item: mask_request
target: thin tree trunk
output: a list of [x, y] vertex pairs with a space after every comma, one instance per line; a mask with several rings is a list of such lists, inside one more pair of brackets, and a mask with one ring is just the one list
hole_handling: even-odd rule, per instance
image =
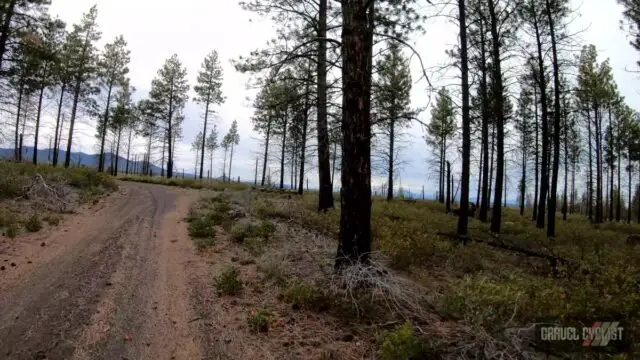
[[[476, 201], [475, 203], [477, 207], [480, 203], [480, 199], [482, 184], [482, 178], [483, 161], [484, 153], [481, 147], [480, 154], [478, 174], [478, 181], [477, 188]], [[482, 143], [482, 138], [481, 141]]]
[[469, 77], [467, 40], [466, 17], [466, 9], [465, 0], [458, 0], [460, 31], [460, 50], [462, 98], [462, 161], [461, 188], [460, 209], [457, 226], [457, 236], [462, 238], [465, 244], [468, 230], [469, 188], [471, 145], [470, 115], [469, 102], [470, 104], [469, 94]]
[[620, 223], [621, 217], [621, 212], [622, 208], [621, 199], [621, 190], [622, 186], [621, 181], [621, 147], [620, 140], [621, 142], [620, 125], [620, 121], [618, 118], [617, 125], [616, 147], [617, 149], [617, 175], [618, 191], [617, 195], [616, 214], [616, 221]]
[[554, 123], [553, 146], [553, 158], [550, 199], [549, 201], [547, 237], [555, 237], [555, 228], [556, 224], [555, 219], [557, 197], [558, 175], [559, 177], [560, 130], [561, 114], [560, 97], [561, 93], [560, 84], [559, 64], [558, 61], [556, 40], [554, 19], [551, 10], [550, 0], [546, 0], [546, 6], [552, 49], [552, 61], [554, 84]]
[[59, 141], [61, 132], [62, 134], [61, 121], [61, 114], [63, 102], [64, 95], [66, 90], [66, 85], [62, 83], [61, 88], [60, 97], [58, 107], [56, 119], [56, 124], [54, 136], [54, 148], [52, 164], [56, 168], [58, 161], [59, 149], [60, 145]]
[[69, 125], [69, 133], [67, 141], [67, 148], [65, 156], [65, 162], [64, 167], [67, 168], [71, 165], [71, 155], [73, 135], [74, 128], [80, 94], [80, 89], [81, 83], [80, 79], [78, 79], [75, 86], [74, 91], [74, 98], [72, 108], [71, 117]]
[[493, 80], [494, 92], [496, 97], [494, 103], [494, 110], [497, 132], [497, 156], [496, 181], [491, 223], [491, 231], [495, 233], [500, 233], [502, 218], [502, 209], [500, 205], [502, 199], [503, 185], [503, 179], [505, 171], [504, 166], [504, 108], [503, 104], [504, 100], [504, 93], [502, 80], [500, 44], [501, 40], [498, 31], [498, 22], [494, 0], [488, 0], [491, 23], [492, 49]]
[[446, 163], [446, 192], [445, 201], [446, 213], [450, 213], [451, 211], [451, 180], [452, 182], [451, 176], [450, 163], [448, 160]]
[[207, 132], [208, 114], [209, 112], [210, 100], [209, 96], [207, 96], [205, 108], [204, 124], [203, 129], [203, 138], [200, 151], [201, 151], [200, 164], [200, 171], [199, 178], [202, 179], [203, 177], [204, 163], [205, 147]]
[[538, 206], [538, 210], [536, 220], [536, 228], [544, 228], [545, 224], [545, 218], [546, 204], [549, 188], [548, 162], [549, 158], [549, 139], [548, 122], [547, 89], [547, 85], [544, 66], [544, 61], [540, 31], [536, 16], [534, 16], [534, 25], [536, 38], [538, 71], [537, 75], [541, 101], [542, 139], [542, 156], [540, 183]]
[[113, 170], [114, 176], [118, 176], [119, 156], [120, 147], [122, 135], [122, 128], [121, 126], [118, 128], [117, 143], [115, 151], [115, 165]]
[[125, 174], [128, 175], [129, 173], [129, 163], [131, 146], [132, 140], [133, 131], [130, 127], [129, 130], [129, 132], [127, 150], [127, 158], [126, 163]]
[[387, 198], [386, 196], [387, 201], [391, 201], [394, 195], [393, 190], [393, 182], [394, 172], [393, 174], [394, 166], [393, 167], [394, 159], [394, 143], [395, 129], [393, 116], [392, 114], [392, 118], [389, 122], [389, 152], [388, 175], [388, 179]]
[[231, 149], [229, 159], [229, 166], [228, 177], [230, 183], [231, 181], [231, 176], [232, 164], [234, 148], [235, 145], [232, 141], [231, 145]]
[[285, 148], [287, 132], [288, 113], [285, 110], [284, 118], [284, 122], [282, 140], [282, 144], [280, 164], [280, 189], [284, 189], [284, 172], [285, 152]]
[[20, 157], [20, 147], [19, 143], [20, 125], [20, 118], [22, 106], [22, 102], [24, 90], [25, 87], [23, 82], [21, 81], [19, 92], [17, 110], [16, 114], [15, 137], [14, 160], [19, 161]]
[[101, 141], [99, 158], [98, 171], [103, 173], [104, 169], [104, 147], [107, 134], [109, 114], [110, 104], [113, 86], [113, 82], [109, 82], [107, 94], [107, 99], [101, 132]]
[[268, 152], [271, 128], [272, 118], [270, 114], [268, 116], [267, 129], [265, 143], [265, 147], [263, 163], [261, 186], [265, 186], [265, 180], [267, 167], [268, 159]]
[[38, 150], [38, 144], [40, 124], [42, 108], [42, 103], [45, 87], [41, 85], [39, 96], [38, 106], [36, 118], [35, 131], [34, 139], [33, 154], [33, 164], [37, 164], [38, 160], [37, 158]]
[[482, 75], [480, 84], [481, 100], [482, 132], [482, 141], [484, 160], [482, 179], [482, 191], [479, 218], [481, 222], [488, 223], [489, 195], [489, 189], [491, 185], [489, 184], [490, 174], [489, 167], [493, 160], [493, 155], [489, 156], [489, 114], [488, 89], [488, 74], [485, 45], [486, 45], [484, 25], [484, 21], [481, 17], [479, 21], [479, 32], [481, 37], [480, 46], [480, 70]]
[[[300, 161], [298, 190], [298, 194], [301, 195], [303, 194], [305, 166], [306, 158], [307, 135], [308, 119], [310, 103], [309, 94], [309, 82], [307, 81], [305, 89], [305, 97], [303, 119], [303, 129], [301, 142], [300, 155]], [[311, 69], [310, 66], [307, 72], [307, 76], [308, 80], [312, 79], [311, 78]], [[332, 180], [331, 180], [333, 185], [333, 178]]]
[[535, 131], [535, 167], [534, 171], [535, 175], [534, 196], [533, 203], [533, 210], [532, 221], [537, 221], [538, 203], [539, 179], [539, 139], [538, 106], [537, 93], [537, 89], [534, 85], [534, 99]]
[[[327, 35], [327, 6], [328, 0], [318, 0], [319, 7], [317, 27], [318, 41], [317, 66], [317, 115], [318, 159], [319, 191], [318, 211], [324, 211], [334, 207], [332, 187], [330, 176], [330, 163], [329, 140], [327, 117], [327, 43], [326, 39]], [[366, 13], [366, 8], [361, 10]]]

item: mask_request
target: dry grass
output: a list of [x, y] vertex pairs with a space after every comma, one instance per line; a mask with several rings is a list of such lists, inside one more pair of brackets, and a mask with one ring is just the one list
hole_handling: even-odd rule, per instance
[[44, 222], [50, 226], [56, 226], [60, 222], [61, 214], [74, 212], [76, 207], [92, 200], [106, 192], [113, 191], [118, 188], [115, 181], [107, 175], [85, 168], [56, 168], [46, 165], [37, 165], [0, 161], [0, 228], [5, 236], [12, 238], [24, 231], [34, 232], [41, 231]]

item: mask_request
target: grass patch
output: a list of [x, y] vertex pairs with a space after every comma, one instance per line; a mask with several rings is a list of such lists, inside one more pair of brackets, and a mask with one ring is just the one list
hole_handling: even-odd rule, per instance
[[234, 224], [231, 230], [231, 234], [232, 240], [239, 243], [243, 243], [245, 239], [252, 238], [259, 238], [268, 241], [273, 234], [276, 230], [275, 225], [271, 221], [264, 219], [257, 224], [249, 222], [241, 222]]
[[216, 278], [214, 283], [217, 290], [219, 294], [230, 295], [235, 295], [241, 292], [243, 288], [243, 283], [239, 277], [239, 269], [231, 266], [224, 269], [220, 275]]
[[[372, 209], [372, 230], [374, 255], [401, 276], [424, 288], [419, 291], [429, 299], [428, 311], [436, 311], [455, 322], [459, 320], [475, 329], [481, 328], [492, 336], [499, 337], [506, 327], [525, 327], [529, 324], [544, 322], [579, 323], [589, 326], [596, 320], [603, 318], [627, 322], [630, 336], [640, 337], [640, 262], [640, 246], [626, 245], [629, 234], [640, 234], [640, 224], [605, 223], [595, 226], [588, 223], [583, 215], [573, 214], [565, 222], [558, 215], [555, 239], [549, 241], [543, 229], [537, 229], [529, 211], [520, 217], [517, 209], [503, 209], [503, 232], [499, 240], [489, 235], [489, 225], [470, 218], [469, 233], [472, 238], [487, 241], [501, 241], [505, 244], [570, 259], [570, 263], [559, 263], [554, 267], [548, 260], [501, 249], [473, 241], [465, 246], [440, 233], [455, 233], [457, 217], [445, 214], [444, 205], [431, 201], [386, 201], [375, 197]], [[317, 193], [301, 196], [262, 192], [253, 194], [250, 210], [253, 216], [263, 219], [283, 219], [331, 238], [337, 238], [339, 226], [339, 207], [324, 213], [317, 213]], [[299, 274], [300, 266], [295, 263], [275, 264], [276, 260], [268, 259], [257, 263], [265, 279], [271, 279], [284, 288], [281, 293], [284, 301], [307, 309], [315, 294], [308, 278], [282, 285], [289, 274]], [[398, 348], [412, 348], [414, 342], [424, 349], [409, 327], [387, 334], [390, 339], [378, 343], [380, 349], [394, 359], [411, 358], [412, 351], [394, 351]], [[365, 318], [376, 317], [375, 322], [386, 313], [376, 306], [367, 308], [372, 292], [365, 284], [362, 297], [354, 296], [356, 305], [366, 313]], [[344, 316], [346, 319], [348, 301], [342, 303], [331, 294], [331, 313], [341, 318], [340, 306], [345, 306]], [[251, 229], [237, 228], [237, 238], [247, 243]], [[274, 243], [260, 242], [263, 249]], [[269, 248], [264, 257], [274, 252]], [[363, 317], [356, 322], [363, 324]]]
[[40, 174], [48, 185], [56, 185], [65, 184], [71, 188], [79, 192], [79, 201], [85, 200], [91, 197], [91, 195], [101, 194], [105, 191], [113, 191], [117, 189], [117, 185], [113, 178], [106, 174], [97, 172], [96, 170], [82, 167], [73, 168], [53, 167], [49, 165], [35, 165], [28, 163], [17, 163], [5, 161], [0, 161], [0, 200], [10, 199], [14, 199], [25, 195], [25, 191], [31, 180], [36, 174]]

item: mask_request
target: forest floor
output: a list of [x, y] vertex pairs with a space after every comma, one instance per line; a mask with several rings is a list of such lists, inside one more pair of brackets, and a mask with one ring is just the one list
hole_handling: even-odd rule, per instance
[[[473, 220], [469, 231], [476, 240], [463, 247], [448, 235], [456, 222], [439, 203], [374, 200], [373, 216], [374, 252], [370, 266], [354, 266], [337, 276], [333, 268], [340, 211], [315, 212], [315, 196], [256, 190], [233, 184], [233, 191], [222, 184], [195, 190], [176, 180], [173, 187], [120, 181], [118, 190], [78, 207], [74, 214], [60, 215], [61, 221], [42, 230], [0, 239], [0, 357], [10, 359], [403, 359], [549, 358], [531, 341], [531, 325], [542, 322], [591, 324], [594, 320], [623, 321], [629, 333], [637, 337], [640, 301], [636, 275], [640, 269], [640, 247], [626, 244], [628, 235], [640, 233], [639, 226], [610, 223], [594, 228], [576, 215], [558, 226], [558, 236], [551, 242], [527, 220], [508, 210], [502, 238], [489, 235], [486, 224]], [[591, 349], [553, 349], [554, 358], [599, 358]], [[549, 256], [563, 260], [552, 266]], [[617, 359], [632, 359], [630, 354]]]

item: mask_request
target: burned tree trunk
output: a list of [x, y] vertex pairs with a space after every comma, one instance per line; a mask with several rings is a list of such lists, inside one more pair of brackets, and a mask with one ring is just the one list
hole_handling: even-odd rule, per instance
[[371, 94], [371, 63], [373, 39], [373, 21], [375, 1], [363, 0], [342, 1], [343, 28], [342, 37], [342, 59], [343, 104], [342, 115], [343, 148], [341, 184], [342, 182], [339, 242], [335, 266], [340, 269], [354, 262], [367, 262], [371, 248], [371, 186], [370, 145], [371, 131], [370, 116]]

